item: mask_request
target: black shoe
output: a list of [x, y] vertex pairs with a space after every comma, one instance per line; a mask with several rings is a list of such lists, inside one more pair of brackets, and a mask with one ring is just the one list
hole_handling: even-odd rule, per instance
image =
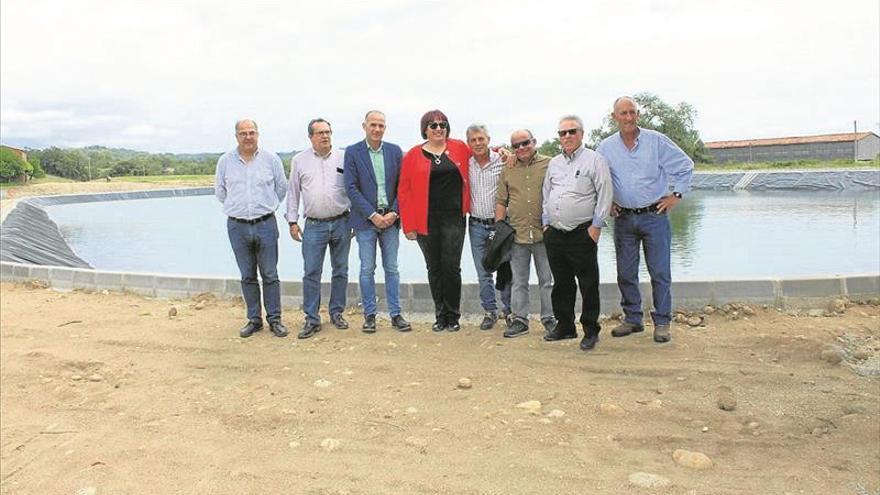
[[545, 330], [545, 336], [553, 333], [557, 326], [559, 321], [552, 317], [545, 320], [541, 320]]
[[460, 331], [461, 327], [458, 321], [448, 322], [445, 329], [450, 332], [455, 332]]
[[311, 337], [317, 333], [321, 330], [321, 325], [307, 321], [303, 326], [302, 330], [299, 332], [298, 337], [300, 339], [306, 339]]
[[263, 326], [262, 321], [249, 321], [245, 326], [240, 329], [240, 338], [247, 338], [259, 331], [262, 330]]
[[563, 331], [557, 327], [552, 330], [548, 332], [544, 335], [544, 340], [549, 342], [576, 338], [578, 335], [575, 330], [567, 331]]
[[412, 327], [408, 321], [404, 319], [402, 315], [397, 315], [392, 317], [391, 321], [392, 327], [401, 332], [407, 332], [411, 331]]
[[529, 330], [527, 323], [524, 322], [518, 319], [514, 319], [512, 323], [508, 329], [504, 332], [503, 336], [506, 338], [513, 338], [528, 334]]
[[432, 326], [432, 331], [435, 332], [441, 332], [445, 330], [446, 328], [446, 324], [443, 320], [437, 319]]
[[270, 331], [277, 337], [286, 337], [289, 332], [286, 326], [280, 321], [269, 322]]
[[330, 314], [330, 319], [333, 325], [338, 329], [348, 329], [350, 324], [346, 321], [341, 313]]
[[598, 341], [599, 337], [599, 331], [587, 331], [580, 344], [580, 348], [585, 351], [592, 350], [596, 345]]
[[493, 311], [490, 311], [486, 313], [480, 325], [480, 330], [489, 330], [493, 328], [498, 319], [497, 313]]
[[366, 315], [364, 318], [364, 322], [361, 330], [365, 333], [376, 333], [376, 315]]

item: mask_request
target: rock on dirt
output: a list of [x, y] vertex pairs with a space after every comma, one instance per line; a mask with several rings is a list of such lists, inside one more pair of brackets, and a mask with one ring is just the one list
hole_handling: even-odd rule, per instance
[[657, 488], [662, 488], [670, 485], [671, 481], [665, 477], [655, 474], [643, 472], [634, 472], [629, 475], [628, 479], [629, 483], [635, 486], [648, 489]]
[[728, 386], [723, 386], [719, 388], [717, 395], [716, 402], [718, 408], [725, 411], [734, 411], [737, 405], [737, 402], [732, 390]]
[[698, 470], [703, 470], [712, 468], [714, 465], [713, 461], [706, 455], [700, 452], [678, 449], [674, 451], [672, 456], [675, 463], [680, 466]]
[[841, 351], [835, 348], [826, 348], [820, 353], [820, 357], [822, 360], [831, 364], [838, 364], [842, 361], [843, 357]]
[[602, 403], [599, 407], [599, 412], [605, 416], [614, 417], [620, 417], [625, 415], [625, 411], [617, 405], [608, 403]]

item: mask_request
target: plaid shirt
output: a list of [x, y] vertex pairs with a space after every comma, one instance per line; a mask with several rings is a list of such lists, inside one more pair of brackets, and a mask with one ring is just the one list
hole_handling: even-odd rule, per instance
[[489, 161], [485, 167], [481, 167], [474, 157], [470, 157], [469, 173], [471, 205], [469, 214], [473, 217], [484, 219], [495, 219], [495, 200], [501, 172], [504, 166], [500, 154], [489, 150]]

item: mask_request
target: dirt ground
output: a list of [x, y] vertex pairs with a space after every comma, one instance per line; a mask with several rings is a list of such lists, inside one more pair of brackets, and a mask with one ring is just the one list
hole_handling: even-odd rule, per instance
[[[855, 373], [880, 360], [880, 306], [854, 303], [838, 316], [797, 316], [772, 309], [708, 314], [704, 326], [675, 325], [671, 344], [653, 344], [649, 331], [625, 338], [611, 338], [608, 321], [596, 351], [580, 352], [577, 340], [545, 344], [535, 324], [530, 335], [511, 340], [468, 324], [459, 333], [434, 333], [422, 322], [409, 335], [394, 332], [385, 318], [374, 336], [360, 333], [361, 317], [350, 313], [351, 329], [342, 331], [328, 326], [313, 339], [275, 338], [266, 330], [245, 341], [236, 335], [245, 313], [240, 302], [212, 299], [170, 301], [117, 293], [62, 292], [32, 284], [0, 284], [0, 494], [278, 494], [588, 494], [880, 494], [880, 379]], [[678, 448], [707, 455], [701, 470], [676, 463]], [[284, 318], [295, 334], [303, 318], [289, 307]], [[663, 478], [635, 480], [639, 471]], [[664, 481], [666, 487], [640, 488]]]

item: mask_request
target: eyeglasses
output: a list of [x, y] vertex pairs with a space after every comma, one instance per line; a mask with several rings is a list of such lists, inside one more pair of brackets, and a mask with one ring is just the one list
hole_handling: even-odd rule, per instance
[[449, 125], [448, 122], [443, 121], [441, 122], [433, 122], [428, 125], [429, 129], [435, 130], [439, 128], [444, 130], [448, 128]]
[[323, 136], [328, 136], [332, 134], [332, 130], [322, 130], [318, 131], [316, 131], [312, 134], [314, 135]]
[[528, 146], [532, 143], [533, 139], [529, 139], [527, 140], [512, 144], [511, 147], [515, 150], [519, 149], [520, 148], [524, 148]]
[[561, 138], [567, 135], [574, 136], [581, 129], [577, 128], [574, 128], [570, 129], [559, 130], [557, 135]]

